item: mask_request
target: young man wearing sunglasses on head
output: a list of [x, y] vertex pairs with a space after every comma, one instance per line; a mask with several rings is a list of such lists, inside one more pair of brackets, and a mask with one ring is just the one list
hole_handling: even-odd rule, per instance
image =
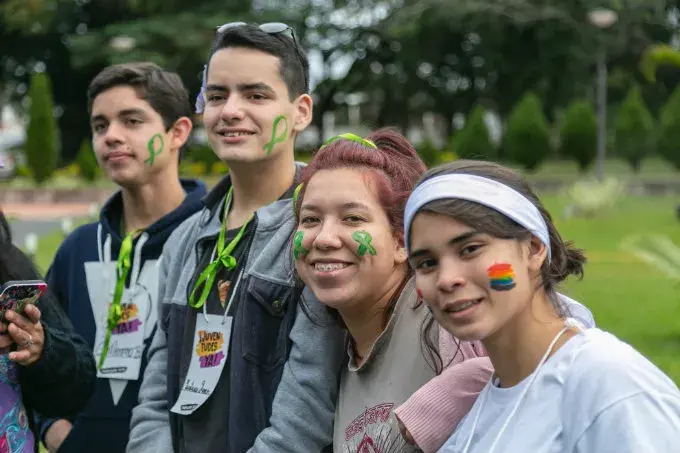
[[295, 223], [292, 200], [301, 166], [294, 161], [294, 139], [311, 123], [313, 102], [308, 93], [309, 66], [304, 52], [299, 48], [291, 28], [278, 22], [259, 26], [234, 23], [219, 27], [204, 73], [204, 84], [197, 102], [211, 146], [230, 171], [205, 198], [205, 208], [178, 228], [163, 253], [159, 293], [160, 302], [159, 328], [149, 353], [149, 362], [140, 394], [140, 403], [133, 413], [128, 453], [169, 452], [181, 453], [306, 452], [319, 451], [331, 442], [338, 373], [342, 364], [344, 338], [338, 329], [310, 319], [298, 303], [303, 296], [313, 311], [310, 317], [325, 316], [322, 306], [294, 284], [291, 246]]

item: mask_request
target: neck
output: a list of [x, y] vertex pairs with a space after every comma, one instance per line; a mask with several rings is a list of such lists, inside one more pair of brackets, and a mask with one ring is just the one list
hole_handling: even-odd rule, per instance
[[143, 185], [129, 188], [122, 188], [122, 192], [124, 227], [126, 234], [137, 229], [145, 229], [177, 208], [183, 201], [186, 195], [177, 176], [173, 177], [165, 175]]
[[357, 303], [339, 311], [354, 344], [355, 357], [357, 365], [361, 365], [367, 358], [374, 344], [387, 325], [391, 314], [388, 310], [390, 302], [406, 276], [406, 268], [400, 268], [394, 271], [384, 289], [377, 298], [373, 298], [369, 301]]
[[[564, 320], [558, 316], [549, 301], [547, 295], [543, 293], [536, 295], [523, 311], [519, 313], [497, 332], [482, 341], [494, 368], [496, 376], [500, 379], [501, 387], [511, 387], [517, 385], [534, 371], [556, 335], [564, 326]], [[557, 351], [567, 339], [573, 336], [573, 332], [565, 332], [553, 347], [550, 355]]]
[[231, 182], [233, 189], [233, 195], [230, 211], [228, 215], [227, 222], [229, 228], [235, 228], [241, 226], [255, 211], [276, 201], [293, 184], [296, 170], [294, 162], [287, 154], [281, 154], [274, 159], [252, 163], [227, 163], [230, 169]]

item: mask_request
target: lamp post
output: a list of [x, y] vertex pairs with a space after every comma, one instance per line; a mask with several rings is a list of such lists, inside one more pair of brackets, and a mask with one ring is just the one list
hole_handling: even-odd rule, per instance
[[[597, 139], [596, 176], [599, 182], [604, 180], [604, 167], [607, 143], [606, 139], [607, 135], [607, 76], [606, 51], [604, 46], [600, 46], [597, 56], [597, 95], [596, 93], [598, 122]], [[591, 23], [598, 28], [602, 30], [611, 27], [618, 19], [617, 13], [608, 9], [595, 9], [590, 12], [588, 16]]]

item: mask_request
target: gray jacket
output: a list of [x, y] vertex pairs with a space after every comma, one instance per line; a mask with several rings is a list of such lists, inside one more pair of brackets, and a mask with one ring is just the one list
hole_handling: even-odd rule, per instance
[[[319, 452], [332, 442], [333, 422], [340, 370], [346, 357], [344, 332], [332, 323], [323, 307], [307, 289], [302, 295], [307, 311], [303, 312], [298, 297], [293, 297], [293, 267], [290, 244], [295, 225], [290, 190], [283, 198], [256, 211], [256, 223], [238, 292], [239, 303], [230, 350], [232, 378], [229, 406], [230, 420], [227, 453], [240, 453], [247, 450], [252, 453], [291, 452]], [[205, 254], [210, 252], [221, 227], [218, 208], [230, 185], [228, 176], [217, 185], [205, 199], [206, 207], [180, 225], [165, 244], [161, 260], [159, 295], [159, 329], [150, 347], [148, 363], [139, 395], [139, 404], [133, 411], [127, 453], [171, 453], [178, 440], [174, 424], [179, 416], [169, 412], [179, 393], [179, 359], [187, 310], [187, 299]], [[234, 376], [249, 376], [235, 382]]]

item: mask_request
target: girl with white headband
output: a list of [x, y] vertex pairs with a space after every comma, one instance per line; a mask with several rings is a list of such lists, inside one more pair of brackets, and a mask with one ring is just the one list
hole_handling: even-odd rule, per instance
[[446, 453], [545, 453], [668, 452], [677, 451], [680, 437], [680, 392], [672, 380], [630, 346], [610, 334], [575, 319], [579, 314], [566, 309], [556, 290], [557, 285], [570, 275], [583, 276], [584, 253], [561, 238], [547, 212], [522, 178], [513, 171], [491, 162], [458, 161], [429, 170], [410, 196], [405, 209], [405, 238], [411, 264], [415, 269], [417, 287], [439, 323], [456, 337], [468, 341], [481, 340], [496, 370], [468, 414], [439, 451]]

